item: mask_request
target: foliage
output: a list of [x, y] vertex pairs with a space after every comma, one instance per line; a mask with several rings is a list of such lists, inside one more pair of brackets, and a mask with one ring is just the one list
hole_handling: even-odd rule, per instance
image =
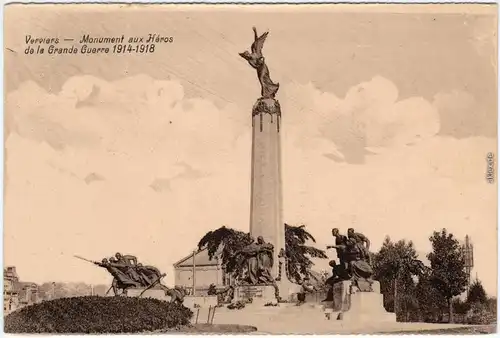
[[491, 297], [489, 298], [488, 298], [487, 302], [486, 302], [489, 313], [493, 314], [492, 315], [495, 319], [496, 321], [497, 315], [497, 306], [498, 306], [496, 297]]
[[198, 249], [207, 248], [209, 256], [211, 260], [218, 253], [223, 265], [228, 273], [233, 273], [237, 275], [241, 274], [243, 267], [243, 262], [237, 258], [236, 253], [251, 243], [251, 236], [247, 233], [222, 226], [222, 227], [213, 231], [209, 231], [198, 243]]
[[462, 300], [458, 298], [454, 298], [456, 299], [453, 299], [452, 304], [454, 313], [462, 315], [466, 315], [470, 308], [470, 303], [466, 301], [462, 301]]
[[55, 283], [49, 282], [41, 284], [38, 288], [39, 292], [43, 299], [48, 299], [69, 297], [86, 296], [91, 295], [93, 290], [93, 295], [100, 295], [104, 296], [110, 285], [91, 285], [84, 283], [63, 283], [59, 282]]
[[[374, 278], [381, 282], [381, 290], [384, 295], [384, 302], [387, 310], [396, 312], [398, 316], [403, 315], [405, 321], [409, 321], [410, 312], [415, 310], [418, 306], [416, 295], [417, 290], [412, 276], [422, 276], [428, 270], [419, 259], [412, 242], [403, 240], [393, 243], [388, 236], [386, 237], [378, 253], [374, 254], [372, 259], [374, 271]], [[394, 306], [396, 301], [398, 306]]]
[[92, 334], [115, 333], [138, 333], [170, 328], [189, 324], [193, 314], [191, 310], [181, 305], [149, 298], [84, 296], [84, 297], [62, 298], [44, 302], [25, 307], [8, 315], [5, 319], [5, 333], [71, 333]]
[[[220, 255], [223, 265], [228, 273], [232, 273], [237, 276], [241, 274], [244, 268], [244, 260], [239, 257], [236, 253], [252, 242], [250, 234], [223, 226], [223, 227], [209, 232], [199, 241], [198, 246], [199, 250], [207, 247], [209, 256], [212, 259], [216, 254]], [[306, 245], [307, 241], [315, 242], [314, 237], [305, 229], [305, 225], [297, 226], [292, 226], [285, 223], [285, 237], [286, 243], [285, 250], [285, 254], [287, 261], [288, 276], [298, 282], [304, 277], [308, 275], [310, 269], [313, 263], [309, 258], [327, 258], [325, 252], [311, 246]]]
[[185, 327], [181, 328], [180, 333], [187, 333], [193, 336], [193, 335], [214, 334], [218, 335], [229, 334], [246, 334], [257, 331], [257, 328], [254, 326], [234, 324], [218, 324], [198, 323]]
[[269, 302], [263, 305], [266, 307], [275, 307], [280, 305], [277, 303]]
[[418, 276], [422, 275], [427, 269], [419, 259], [412, 241], [401, 240], [395, 243], [392, 242], [389, 237], [386, 237], [379, 252], [373, 256], [373, 261], [375, 277], [377, 280], [384, 279], [392, 280], [398, 277], [409, 276], [413, 275]]
[[208, 289], [207, 291], [207, 295], [216, 295], [217, 293], [216, 287], [214, 283], [210, 284]]
[[470, 310], [466, 318], [466, 324], [472, 324], [476, 325], [481, 324], [490, 324], [496, 322], [496, 313], [492, 313], [489, 309], [486, 303], [475, 302], [470, 305]]
[[332, 273], [326, 270], [322, 270], [317, 274], [319, 275], [317, 279], [316, 278], [312, 279], [316, 282], [314, 286], [319, 293], [325, 293], [325, 294], [329, 291], [330, 287], [330, 285], [326, 283], [331, 274]]
[[449, 321], [452, 321], [453, 310], [452, 303], [452, 298], [459, 295], [465, 291], [468, 282], [465, 270], [465, 260], [462, 248], [458, 240], [454, 238], [453, 234], [449, 233], [443, 228], [440, 232], [435, 231], [429, 239], [432, 245], [432, 251], [427, 257], [430, 262], [432, 271], [430, 279], [432, 284], [441, 294], [447, 300], [449, 311]]
[[227, 307], [227, 308], [232, 310], [233, 309], [239, 310], [245, 308], [245, 303], [241, 301], [237, 301], [237, 302], [229, 304]]
[[476, 302], [483, 303], [483, 304], [487, 302], [487, 297], [486, 292], [482, 284], [478, 279], [471, 284], [467, 297], [467, 303], [471, 304]]
[[309, 241], [316, 242], [313, 236], [305, 229], [305, 225], [295, 226], [289, 225], [285, 223], [285, 238], [286, 242], [285, 249], [286, 258], [288, 263], [287, 268], [288, 277], [296, 282], [300, 282], [305, 277], [309, 275], [310, 268], [315, 264], [309, 258], [329, 258], [324, 251], [305, 244]]
[[416, 297], [418, 301], [419, 313], [419, 321], [430, 322], [441, 322], [443, 312], [447, 310], [446, 301], [440, 292], [433, 285], [430, 280], [430, 273], [426, 273], [420, 277], [416, 287]]

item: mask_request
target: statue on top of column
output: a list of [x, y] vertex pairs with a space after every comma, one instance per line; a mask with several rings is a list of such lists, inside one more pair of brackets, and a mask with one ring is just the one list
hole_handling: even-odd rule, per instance
[[253, 27], [254, 35], [254, 41], [251, 46], [251, 52], [247, 51], [238, 54], [248, 62], [252, 68], [256, 69], [258, 78], [261, 85], [261, 94], [262, 98], [269, 99], [269, 98], [274, 99], [275, 96], [279, 88], [279, 83], [275, 83], [271, 80], [269, 70], [265, 62], [265, 59], [262, 53], [262, 49], [269, 32], [266, 32], [260, 36], [258, 36], [257, 31], [255, 27]]

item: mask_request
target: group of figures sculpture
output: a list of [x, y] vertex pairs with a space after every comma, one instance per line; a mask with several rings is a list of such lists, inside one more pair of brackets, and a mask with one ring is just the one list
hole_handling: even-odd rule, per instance
[[166, 295], [171, 296], [171, 301], [182, 302], [184, 296], [181, 290], [171, 289], [161, 283], [161, 281], [166, 275], [161, 273], [159, 269], [150, 265], [144, 265], [138, 262], [137, 257], [132, 255], [124, 255], [117, 253], [109, 258], [103, 258], [100, 262], [90, 261], [84, 258], [77, 256], [76, 257], [92, 263], [107, 270], [112, 275], [113, 279], [110, 289], [108, 289], [107, 294], [112, 290], [115, 296], [122, 295], [127, 297], [127, 291], [132, 288], [142, 289], [140, 296], [146, 291], [155, 287], [162, 289]]
[[132, 255], [123, 255], [117, 252], [114, 257], [107, 258], [103, 258], [101, 262], [94, 262], [94, 264], [104, 268], [114, 277], [111, 287], [115, 295], [118, 294], [118, 289], [121, 289], [126, 294], [127, 289], [131, 287], [140, 288], [149, 288], [157, 284], [160, 285], [160, 279], [165, 276], [155, 267], [148, 265], [145, 266], [137, 261], [136, 257]]
[[[273, 255], [274, 251], [274, 246], [270, 243], [265, 242], [262, 236], [258, 236], [256, 241], [252, 236], [250, 244], [249, 244], [240, 250], [234, 253], [236, 259], [238, 259], [243, 267], [242, 272], [239, 276], [236, 276], [236, 286], [247, 285], [268, 285], [274, 287], [276, 299], [279, 299], [279, 291], [276, 280], [273, 276], [272, 270], [274, 263], [274, 259]], [[234, 293], [234, 288], [230, 288], [231, 289], [227, 290], [228, 294]]]
[[274, 278], [272, 275], [272, 269], [274, 262], [273, 256], [274, 246], [270, 243], [265, 242], [262, 236], [258, 236], [256, 241], [252, 237], [251, 243], [235, 253], [235, 255], [244, 261], [244, 274], [240, 277], [240, 282], [252, 285], [263, 284], [270, 284], [274, 283]]
[[339, 228], [334, 228], [331, 233], [335, 239], [335, 245], [329, 245], [326, 249], [336, 249], [339, 263], [332, 259], [329, 264], [332, 268], [332, 276], [327, 280], [327, 284], [332, 285], [341, 281], [352, 280], [361, 291], [371, 291], [373, 269], [371, 265], [371, 256], [369, 251], [370, 245], [369, 239], [364, 235], [355, 231], [352, 227], [348, 229], [347, 236], [340, 234]]

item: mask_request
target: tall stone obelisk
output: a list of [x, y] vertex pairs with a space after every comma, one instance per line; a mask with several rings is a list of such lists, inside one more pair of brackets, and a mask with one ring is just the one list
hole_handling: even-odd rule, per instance
[[[255, 238], [262, 236], [265, 242], [273, 244], [274, 248], [274, 263], [272, 268], [273, 278], [278, 277], [280, 251], [285, 249], [285, 229], [282, 214], [281, 139], [281, 112], [280, 103], [274, 98], [279, 88], [279, 84], [272, 81], [262, 51], [263, 45], [267, 37], [268, 31], [259, 37], [254, 27], [254, 41], [251, 47], [251, 52], [239, 53], [256, 70], [261, 87], [261, 97], [257, 100], [252, 109], [252, 148], [251, 171], [251, 200], [250, 233]], [[278, 284], [281, 296], [286, 296], [289, 283], [285, 267], [283, 266]]]
[[278, 255], [281, 249], [285, 249], [284, 223], [282, 217], [282, 190], [281, 167], [281, 144], [280, 140], [281, 114], [279, 102], [275, 99], [261, 98], [255, 104], [252, 111], [252, 148], [251, 171], [251, 200], [250, 233], [255, 238], [262, 236], [265, 241], [274, 244], [274, 263], [273, 268], [274, 276], [278, 276]]

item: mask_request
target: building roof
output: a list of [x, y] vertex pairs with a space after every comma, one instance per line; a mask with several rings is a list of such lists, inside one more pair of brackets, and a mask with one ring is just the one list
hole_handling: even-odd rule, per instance
[[9, 266], [5, 268], [4, 269], [4, 279], [14, 280], [18, 280], [18, 276], [16, 270], [17, 269], [13, 266]]
[[[218, 264], [217, 260], [214, 256], [213, 259], [210, 259], [208, 254], [208, 250], [206, 248], [196, 252], [194, 259], [195, 261], [195, 266], [217, 266]], [[193, 265], [193, 257], [194, 253], [192, 253], [173, 264], [175, 268], [180, 267], [192, 267]]]

